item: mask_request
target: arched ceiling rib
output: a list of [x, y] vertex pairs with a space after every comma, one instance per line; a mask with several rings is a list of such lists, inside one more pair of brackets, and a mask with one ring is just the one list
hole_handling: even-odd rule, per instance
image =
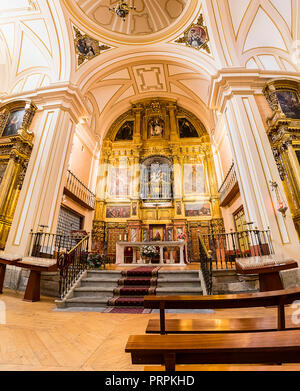
[[49, 3], [39, 0], [11, 0], [0, 4], [0, 35], [2, 43], [2, 52], [5, 59], [4, 71], [1, 75], [2, 82], [0, 94], [4, 95], [11, 95], [47, 86], [51, 83], [69, 79], [70, 75], [69, 57], [70, 58], [69, 44], [64, 23], [59, 23], [59, 18], [62, 18], [59, 1], [56, 0]]

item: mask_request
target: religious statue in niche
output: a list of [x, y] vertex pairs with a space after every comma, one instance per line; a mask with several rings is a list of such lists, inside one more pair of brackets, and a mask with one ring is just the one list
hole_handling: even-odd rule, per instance
[[17, 134], [17, 131], [21, 128], [25, 111], [23, 108], [22, 110], [18, 110], [11, 112], [8, 118], [6, 125], [2, 134], [3, 138], [5, 136], [9, 136]]
[[184, 36], [179, 38], [174, 42], [179, 43], [185, 43], [186, 45], [187, 46], [198, 50], [203, 49], [208, 53], [210, 53], [210, 50], [208, 46], [209, 39], [208, 34], [207, 28], [204, 25], [203, 17], [202, 14], [201, 14], [197, 21], [197, 23], [193, 23], [184, 33]]
[[133, 133], [134, 121], [126, 121], [120, 128], [117, 133], [116, 138], [115, 136], [115, 141], [119, 141], [132, 140], [133, 138]]
[[149, 137], [161, 137], [163, 136], [164, 126], [164, 121], [159, 117], [153, 117], [149, 120], [148, 125], [148, 133]]
[[286, 116], [288, 118], [296, 119], [300, 119], [300, 104], [298, 96], [296, 92], [295, 91], [287, 90], [280, 90], [276, 92], [276, 93], [278, 100], [279, 103], [283, 112]]
[[178, 121], [179, 124], [179, 128], [180, 138], [195, 138], [199, 137], [197, 132], [195, 128], [191, 123], [190, 121], [184, 118], [180, 118]]
[[108, 46], [103, 44], [100, 45], [99, 41], [96, 40], [92, 38], [87, 35], [83, 35], [76, 27], [74, 27], [75, 37], [74, 41], [76, 53], [78, 56], [78, 66], [82, 64], [85, 60], [89, 60], [99, 55], [101, 51], [110, 49], [112, 48]]

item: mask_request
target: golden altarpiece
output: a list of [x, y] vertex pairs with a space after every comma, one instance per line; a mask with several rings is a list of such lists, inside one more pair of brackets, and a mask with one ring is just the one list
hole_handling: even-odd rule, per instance
[[20, 192], [27, 168], [33, 145], [33, 135], [29, 130], [36, 108], [33, 103], [24, 101], [12, 102], [0, 108], [0, 248], [4, 249], [11, 225]]
[[102, 149], [98, 182], [95, 216], [93, 228], [93, 247], [99, 251], [106, 250], [109, 257], [114, 258], [117, 241], [150, 241], [154, 240], [169, 241], [176, 240], [179, 233], [184, 233], [192, 247], [190, 252], [194, 259], [199, 259], [198, 232], [207, 232], [211, 226], [223, 227], [214, 165], [209, 136], [200, 120], [188, 111], [177, 105], [176, 100], [150, 99], [133, 103], [131, 109], [118, 118], [110, 128], [104, 140]]
[[274, 156], [280, 175], [289, 206], [299, 238], [300, 239], [300, 141], [300, 83], [290, 80], [276, 80], [268, 83], [264, 89], [264, 93], [273, 112], [272, 117], [267, 120], [268, 130], [268, 135]]

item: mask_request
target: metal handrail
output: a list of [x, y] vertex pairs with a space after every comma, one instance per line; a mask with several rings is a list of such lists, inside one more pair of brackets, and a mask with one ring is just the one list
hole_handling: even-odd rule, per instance
[[87, 259], [88, 253], [88, 247], [90, 235], [88, 234], [82, 239], [69, 251], [65, 253], [60, 255], [57, 262], [60, 271], [59, 288], [59, 296], [62, 300], [67, 294], [75, 282], [88, 267]]
[[199, 234], [198, 239], [199, 237], [199, 244], [200, 264], [201, 270], [205, 284], [206, 288], [207, 294], [210, 295], [212, 294], [212, 258], [211, 251], [207, 249], [205, 244], [201, 235]]
[[65, 186], [66, 190], [67, 189], [77, 197], [88, 205], [92, 208], [94, 209], [95, 205], [95, 199], [96, 197], [94, 193], [73, 173], [69, 170], [67, 170], [67, 180]]

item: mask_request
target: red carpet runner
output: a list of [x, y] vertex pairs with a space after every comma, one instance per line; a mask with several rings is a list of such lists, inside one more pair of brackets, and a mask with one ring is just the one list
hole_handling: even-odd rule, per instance
[[123, 278], [118, 281], [118, 287], [114, 289], [114, 297], [108, 301], [108, 306], [133, 307], [143, 307], [144, 299], [144, 295], [155, 295], [157, 280], [157, 278], [159, 267], [138, 267], [130, 270], [122, 271]]

